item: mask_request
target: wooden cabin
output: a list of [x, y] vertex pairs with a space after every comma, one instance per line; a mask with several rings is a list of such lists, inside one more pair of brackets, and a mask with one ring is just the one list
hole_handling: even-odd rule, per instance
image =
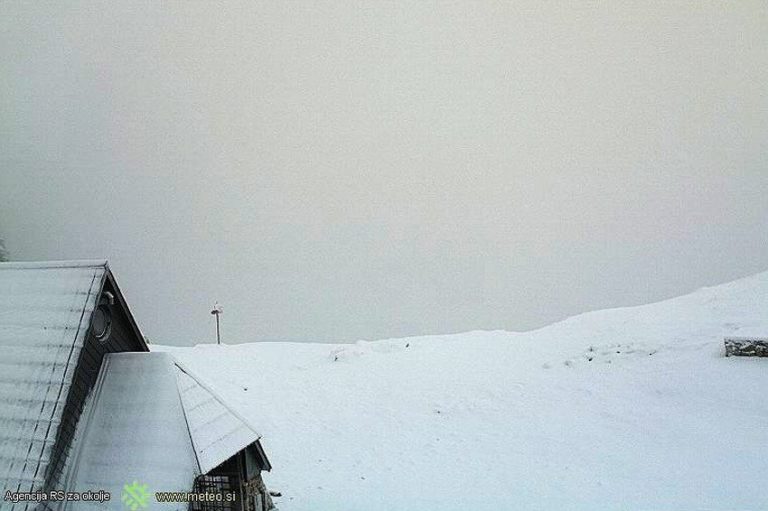
[[[0, 508], [7, 511], [103, 509], [125, 510], [124, 486], [139, 478], [151, 491], [152, 502], [147, 509], [264, 511], [272, 507], [260, 473], [272, 469], [260, 443], [260, 436], [207, 384], [177, 364], [168, 353], [151, 353], [105, 260], [43, 263], [0, 263], [0, 425]], [[215, 488], [231, 489], [229, 502], [156, 503], [154, 492], [214, 492]], [[74, 492], [104, 489], [112, 496], [108, 502], [92, 503], [59, 500], [57, 492]], [[9, 491], [18, 501], [6, 500]]]

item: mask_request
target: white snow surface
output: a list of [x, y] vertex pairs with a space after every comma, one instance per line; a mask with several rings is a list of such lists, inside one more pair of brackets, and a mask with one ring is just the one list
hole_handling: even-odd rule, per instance
[[276, 503], [282, 511], [466, 510], [768, 510], [768, 359], [723, 357], [723, 336], [768, 335], [768, 272], [745, 279], [655, 304], [587, 313], [532, 332], [485, 331], [346, 344], [271, 343], [175, 348], [152, 346], [153, 350], [169, 351], [262, 432], [262, 442], [274, 468], [265, 478], [268, 488], [282, 492]]

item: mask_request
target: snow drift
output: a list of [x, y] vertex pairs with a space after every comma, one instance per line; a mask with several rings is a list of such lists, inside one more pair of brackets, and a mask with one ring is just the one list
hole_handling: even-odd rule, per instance
[[759, 275], [656, 304], [587, 313], [533, 332], [517, 333], [495, 331], [341, 344], [260, 343], [229, 346], [201, 345], [194, 348], [152, 348], [166, 350], [214, 387], [233, 407], [262, 430], [264, 445], [275, 467], [266, 484], [283, 492], [276, 502], [281, 511], [356, 510], [502, 510], [506, 509], [621, 510], [759, 510], [768, 505], [768, 442], [768, 359], [722, 357], [724, 335], [768, 335], [768, 272]]

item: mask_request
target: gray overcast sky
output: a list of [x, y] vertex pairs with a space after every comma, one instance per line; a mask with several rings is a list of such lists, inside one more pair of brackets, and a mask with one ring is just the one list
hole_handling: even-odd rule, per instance
[[287, 340], [349, 340], [482, 329], [528, 329], [586, 310], [652, 301], [768, 269], [768, 5], [764, 2], [541, 2], [417, 2], [1, 2], [0, 7], [0, 232], [16, 259], [109, 258], [140, 326], [154, 342], [184, 345], [213, 339], [210, 308], [215, 299], [224, 304], [224, 341]]

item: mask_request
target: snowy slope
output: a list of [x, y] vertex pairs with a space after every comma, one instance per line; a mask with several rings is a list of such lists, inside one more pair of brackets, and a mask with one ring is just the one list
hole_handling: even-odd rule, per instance
[[656, 304], [588, 313], [530, 333], [476, 332], [340, 345], [279, 343], [164, 348], [230, 400], [231, 404], [263, 432], [263, 442], [275, 469], [265, 478], [269, 487], [283, 492], [276, 501], [282, 511], [355, 510], [508, 510], [768, 510], [768, 359], [723, 358], [723, 335], [768, 334], [768, 272], [753, 277]]

